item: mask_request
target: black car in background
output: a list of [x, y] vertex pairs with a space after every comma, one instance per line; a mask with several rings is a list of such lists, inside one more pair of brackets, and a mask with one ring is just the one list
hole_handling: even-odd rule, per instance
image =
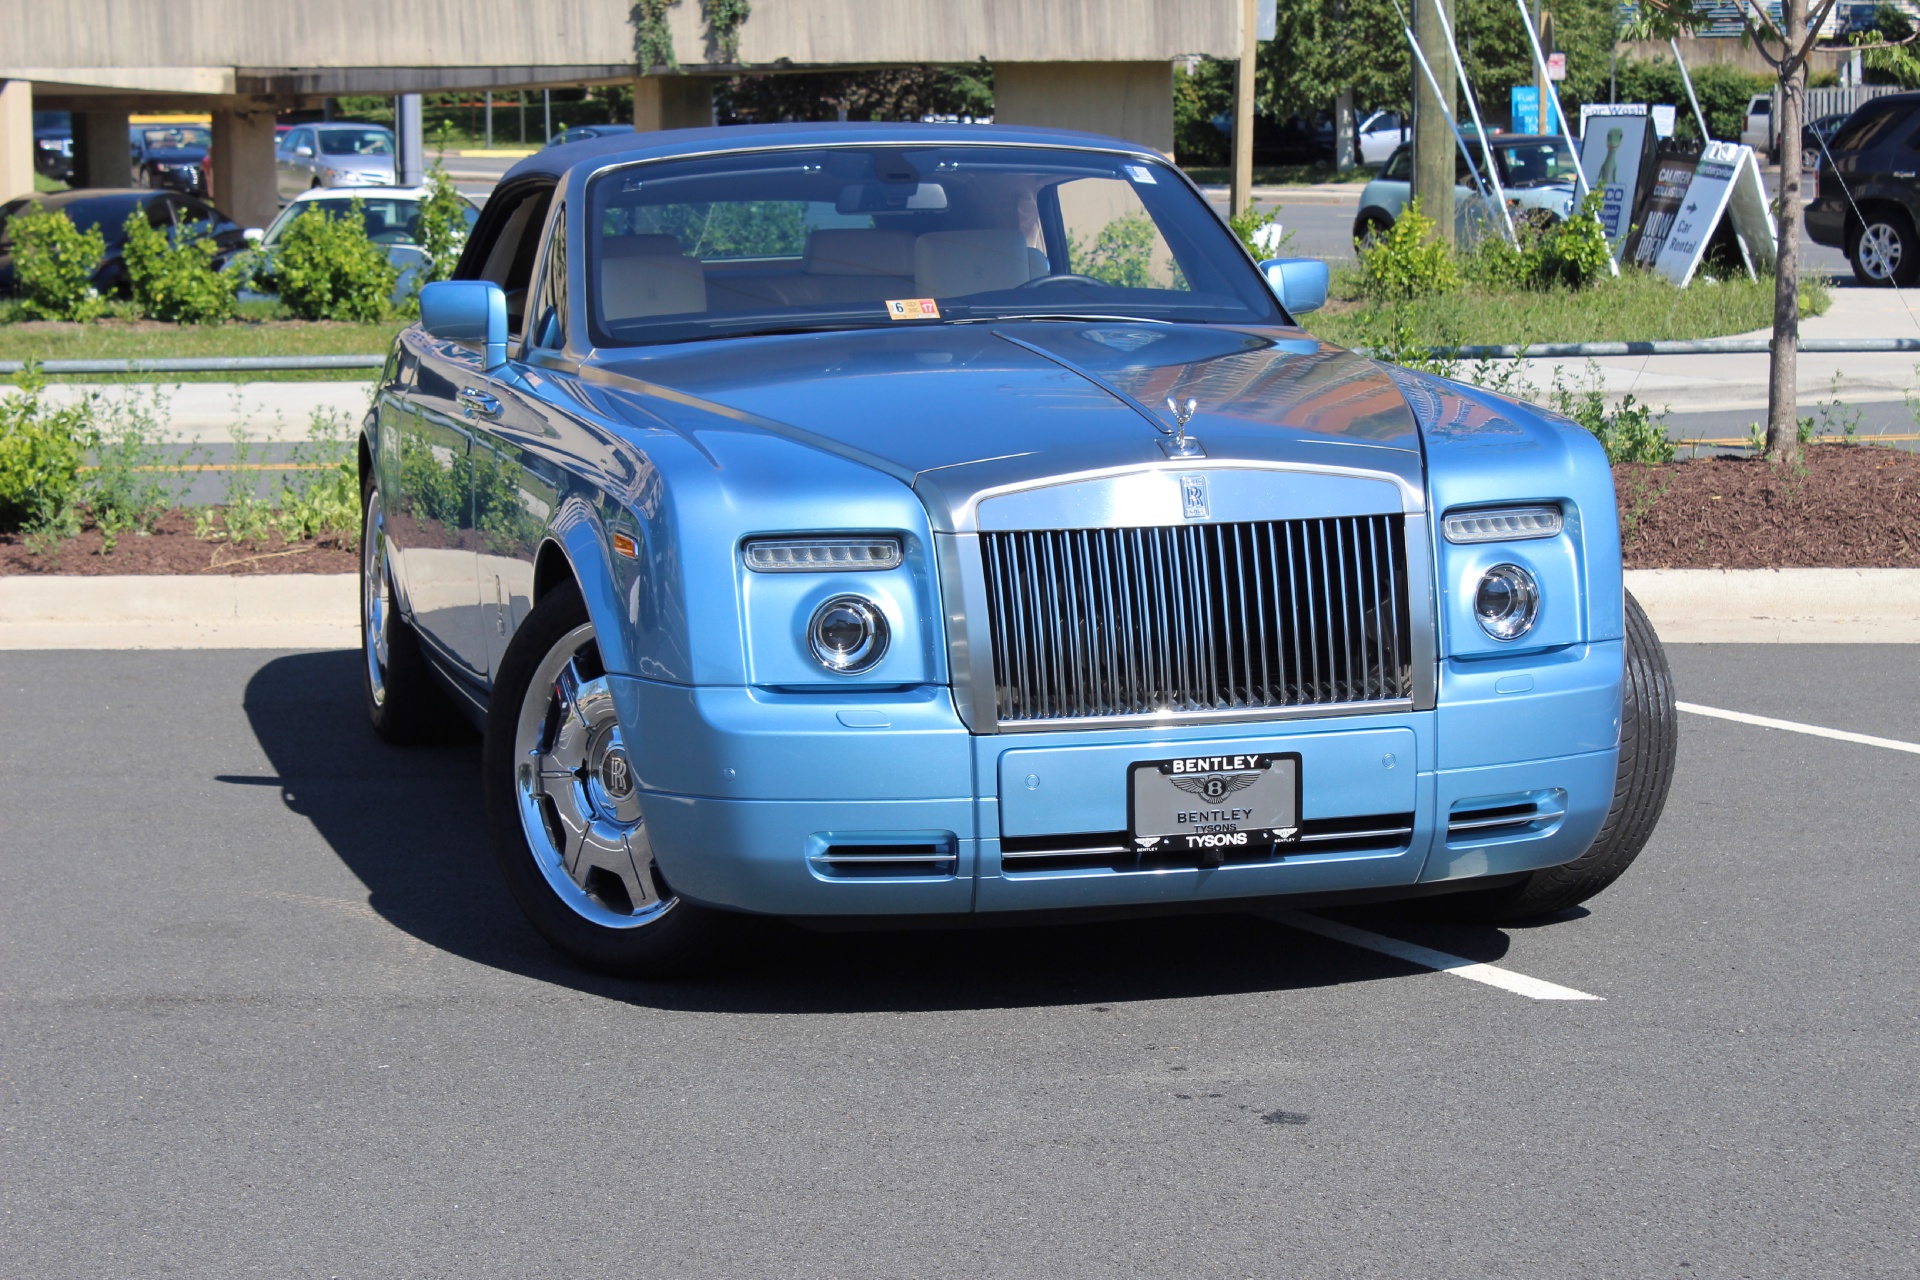
[[173, 190], [191, 194], [204, 194], [206, 189], [203, 163], [211, 148], [211, 130], [203, 124], [134, 124], [129, 126], [132, 171], [135, 183], [142, 187]]
[[1920, 278], [1920, 153], [1920, 92], [1879, 97], [1858, 108], [1827, 142], [1832, 161], [1818, 170], [1816, 198], [1806, 208], [1807, 234], [1814, 242], [1845, 251], [1861, 284], [1911, 286]]
[[73, 170], [73, 139], [70, 114], [64, 112], [33, 112], [34, 164], [36, 172], [50, 179], [63, 182], [71, 181]]
[[122, 254], [125, 220], [135, 209], [143, 210], [150, 224], [177, 238], [188, 224], [209, 224], [222, 258], [247, 247], [242, 229], [229, 217], [201, 199], [182, 193], [135, 189], [84, 189], [19, 197], [0, 206], [0, 296], [14, 294], [16, 285], [10, 224], [15, 215], [36, 210], [63, 210], [81, 231], [97, 225], [105, 241], [106, 251], [94, 275], [94, 287], [104, 296], [125, 297], [130, 291]]

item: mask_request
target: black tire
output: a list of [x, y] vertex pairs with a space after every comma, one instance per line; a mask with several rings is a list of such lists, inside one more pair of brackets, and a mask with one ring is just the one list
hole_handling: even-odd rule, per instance
[[1600, 831], [1586, 852], [1570, 863], [1533, 872], [1522, 882], [1496, 890], [1474, 891], [1429, 899], [1433, 914], [1474, 923], [1501, 924], [1552, 916], [1594, 897], [1620, 877], [1639, 855], [1655, 828], [1669, 792], [1678, 745], [1678, 726], [1672, 677], [1660, 640], [1636, 599], [1626, 595], [1626, 646], [1619, 762], [1612, 801]]
[[1920, 238], [1916, 237], [1914, 223], [1900, 210], [1871, 206], [1861, 226], [1855, 230], [1848, 243], [1848, 257], [1857, 280], [1868, 287], [1912, 287], [1920, 278]]
[[[566, 834], [553, 808], [555, 761], [564, 722], [590, 702], [592, 679], [570, 686], [581, 696], [560, 698], [553, 670], [559, 660], [572, 678], [601, 674], [588, 612], [576, 585], [569, 581], [551, 590], [538, 601], [508, 646], [495, 681], [483, 749], [483, 785], [495, 853], [511, 893], [536, 930], [557, 951], [584, 967], [621, 977], [654, 978], [682, 975], [709, 968], [733, 916], [680, 899], [652, 864], [641, 815], [623, 829], [631, 842], [634, 881], [624, 887], [596, 866], [577, 885], [567, 867]], [[590, 768], [590, 755], [568, 782], [557, 783], [573, 804], [608, 800], [604, 769]], [[627, 782], [621, 798], [639, 807], [630, 767], [620, 770]], [[612, 741], [624, 758], [624, 740], [616, 723]], [[530, 753], [522, 739], [530, 733], [543, 744]], [[611, 848], [603, 843], [594, 850], [603, 857]], [[628, 892], [637, 883], [640, 906]]]
[[[391, 743], [407, 744], [442, 740], [457, 726], [457, 714], [433, 679], [418, 637], [397, 606], [389, 561], [385, 553], [383, 511], [372, 475], [363, 480], [360, 573], [361, 669], [364, 695], [370, 722], [377, 733]], [[377, 630], [384, 627], [384, 653], [376, 646]]]
[[1364, 246], [1371, 240], [1384, 236], [1392, 227], [1393, 220], [1377, 213], [1369, 213], [1357, 219], [1353, 229], [1353, 239], [1356, 247]]

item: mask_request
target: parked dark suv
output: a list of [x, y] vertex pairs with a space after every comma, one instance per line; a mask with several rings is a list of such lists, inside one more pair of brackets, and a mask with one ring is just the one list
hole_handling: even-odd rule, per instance
[[1855, 110], [1828, 143], [1834, 163], [1820, 167], [1816, 197], [1806, 208], [1807, 233], [1814, 242], [1845, 250], [1862, 284], [1912, 286], [1920, 276], [1920, 156], [1920, 92], [1880, 97]]

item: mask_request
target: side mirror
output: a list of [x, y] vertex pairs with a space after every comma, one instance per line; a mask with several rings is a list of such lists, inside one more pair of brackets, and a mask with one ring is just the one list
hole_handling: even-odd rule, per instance
[[444, 281], [426, 285], [421, 291], [419, 300], [422, 326], [431, 337], [442, 340], [481, 343], [483, 347], [483, 366], [489, 371], [505, 363], [508, 331], [505, 295], [498, 285], [485, 281]]
[[314, 155], [314, 151], [310, 146], [302, 145], [295, 148], [294, 153], [297, 156], [303, 158], [310, 158]]
[[264, 240], [265, 232], [262, 228], [247, 228], [242, 231], [243, 238], [248, 244], [258, 245]]
[[1330, 269], [1325, 262], [1313, 259], [1273, 259], [1258, 264], [1285, 311], [1292, 315], [1297, 316], [1322, 308], [1327, 300], [1330, 283]]

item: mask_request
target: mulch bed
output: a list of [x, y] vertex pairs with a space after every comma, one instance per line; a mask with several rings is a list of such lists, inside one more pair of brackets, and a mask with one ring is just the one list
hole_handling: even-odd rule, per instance
[[1920, 567], [1920, 455], [1883, 446], [1814, 445], [1803, 448], [1800, 467], [1775, 466], [1757, 458], [1728, 457], [1688, 460], [1660, 466], [1625, 464], [1614, 467], [1627, 568]]
[[358, 552], [327, 542], [288, 542], [275, 533], [256, 543], [231, 544], [195, 538], [192, 517], [176, 510], [162, 517], [151, 535], [121, 534], [112, 553], [103, 553], [100, 531], [89, 526], [79, 536], [43, 553], [29, 548], [21, 535], [0, 535], [0, 575], [56, 574], [63, 575], [166, 574], [249, 575], [291, 573], [354, 573], [359, 569]]
[[[1920, 454], [1873, 446], [1816, 445], [1804, 448], [1802, 465], [1792, 469], [1741, 456], [1697, 459], [1662, 465], [1623, 464], [1614, 468], [1627, 568], [1920, 567]], [[354, 573], [358, 568], [357, 552], [328, 542], [287, 543], [276, 534], [257, 544], [232, 545], [195, 539], [190, 515], [172, 511], [149, 536], [122, 535], [112, 553], [102, 554], [100, 533], [92, 528], [47, 554], [30, 550], [20, 535], [0, 535], [0, 575]]]

